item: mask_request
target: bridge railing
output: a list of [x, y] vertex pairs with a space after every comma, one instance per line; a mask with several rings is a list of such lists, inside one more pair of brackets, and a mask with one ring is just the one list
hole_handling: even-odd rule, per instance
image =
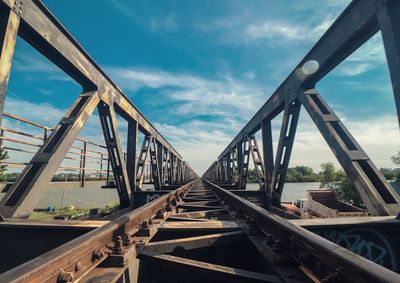
[[[349, 5], [278, 88], [237, 135], [209, 168], [203, 176], [215, 182], [233, 184], [236, 168], [239, 179], [236, 183], [239, 189], [245, 189], [249, 156], [254, 155], [254, 147], [248, 146], [256, 133], [261, 129], [262, 137], [263, 159], [257, 157], [254, 165], [259, 176], [260, 189], [265, 191], [268, 196], [271, 205], [279, 207], [296, 132], [301, 106], [305, 109], [331, 149], [372, 215], [397, 215], [400, 210], [400, 197], [377, 168], [319, 92], [315, 88], [316, 83], [320, 80], [380, 30], [381, 31], [389, 69], [399, 121], [400, 120], [400, 23], [397, 18], [400, 13], [400, 1], [394, 0], [377, 1], [373, 0], [354, 0]], [[283, 116], [277, 150], [274, 157], [271, 127], [271, 121], [283, 111]]]
[[[4, 166], [5, 170], [5, 182], [13, 182], [19, 174], [19, 172], [29, 163], [25, 161], [34, 155], [54, 129], [46, 126], [10, 113], [4, 111], [3, 118], [11, 123], [17, 121], [20, 128], [25, 128], [17, 130], [10, 127], [0, 126], [0, 145], [3, 150], [7, 152], [8, 158], [0, 161], [0, 166]], [[106, 146], [78, 136], [75, 143], [65, 157], [62, 165], [58, 169], [52, 180], [54, 182], [79, 182], [81, 187], [85, 187], [85, 180], [92, 180], [105, 181], [105, 185], [109, 187], [113, 185], [109, 182], [114, 180], [113, 173], [111, 169]], [[144, 172], [143, 183], [152, 183], [151, 167], [148, 161]], [[33, 127], [33, 129], [27, 129], [26, 125]], [[127, 153], [123, 152], [125, 162]]]
[[[142, 185], [146, 163], [150, 160], [152, 177], [155, 189], [162, 189], [166, 184], [170, 185], [186, 183], [197, 176], [177, 151], [158, 131], [154, 126], [138, 109], [65, 28], [44, 5], [40, 0], [24, 0], [18, 1], [0, 0], [0, 122], [3, 115], [5, 97], [13, 60], [16, 38], [20, 37], [79, 84], [82, 90], [71, 106], [41, 145], [15, 181], [0, 202], [0, 214], [6, 217], [27, 217], [33, 210], [47, 186], [73, 146], [85, 124], [97, 107], [103, 136], [120, 201], [120, 208], [131, 206], [134, 193]], [[126, 156], [124, 157], [117, 120], [117, 114], [128, 123]], [[143, 144], [141, 151], [141, 159], [137, 162], [138, 137], [141, 132], [150, 143]], [[82, 164], [75, 169], [83, 171]], [[138, 180], [136, 174], [139, 170], [141, 173]]]
[[[75, 143], [64, 158], [64, 161], [73, 161], [66, 165], [62, 165], [58, 168], [57, 173], [53, 178], [53, 181], [79, 181], [83, 187], [88, 174], [96, 174], [96, 176], [90, 176], [90, 179], [106, 180], [107, 185], [112, 175], [112, 171], [110, 171], [109, 161], [106, 146], [94, 142], [80, 137], [78, 137]], [[54, 129], [10, 113], [4, 112], [3, 117], [10, 121], [18, 121], [20, 126], [27, 130], [16, 130], [12, 128], [3, 126], [0, 127], [0, 139], [2, 147], [8, 154], [9, 157], [0, 161], [0, 164], [6, 166], [9, 172], [12, 168], [23, 169], [28, 163], [19, 159], [27, 159], [35, 154]], [[74, 176], [68, 176], [66, 173], [64, 178], [59, 174], [66, 172], [75, 172]], [[25, 158], [18, 158], [18, 153], [22, 153]], [[32, 126], [34, 128], [28, 131], [26, 125]], [[43, 133], [38, 136], [38, 131]]]

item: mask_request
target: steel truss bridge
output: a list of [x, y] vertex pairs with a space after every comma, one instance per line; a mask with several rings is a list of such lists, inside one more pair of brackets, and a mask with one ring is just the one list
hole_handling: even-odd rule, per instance
[[[288, 282], [400, 282], [400, 246], [398, 242], [400, 198], [315, 87], [316, 83], [378, 32], [382, 34], [398, 116], [400, 111], [400, 0], [353, 0], [303, 59], [200, 178], [189, 165], [96, 63], [40, 0], [0, 0], [0, 119], [13, 119], [43, 130], [43, 136], [1, 126], [1, 146], [9, 152], [19, 152], [31, 156], [29, 162], [2, 161], [3, 165], [23, 168], [18, 177], [1, 189], [5, 194], [0, 202], [0, 282]], [[301, 107], [305, 108], [360, 195], [372, 217], [325, 219], [299, 219], [281, 207], [281, 197], [291, 154]], [[18, 36], [29, 44], [81, 85], [82, 91], [55, 127], [51, 128], [3, 111], [16, 40]], [[101, 183], [118, 190], [119, 208], [104, 216], [99, 215], [83, 220], [27, 220], [46, 189], [57, 184], [51, 180], [59, 170], [78, 172], [77, 186], [86, 187], [88, 171], [97, 173]], [[99, 116], [105, 144], [79, 137], [79, 133], [96, 108]], [[274, 156], [272, 142], [271, 121], [283, 112], [283, 116], [277, 151]], [[251, 159], [256, 170], [260, 191], [246, 191], [246, 179]], [[127, 151], [123, 151], [116, 115], [127, 121]], [[154, 191], [142, 190], [146, 168], [150, 168], [146, 180], [153, 183]], [[262, 153], [254, 136], [259, 130], [262, 134]], [[62, 165], [65, 160], [79, 161], [78, 167]], [[140, 149], [137, 140], [143, 134], [143, 142]], [[21, 138], [9, 137], [6, 133], [11, 133]], [[26, 137], [37, 141], [27, 142]]]

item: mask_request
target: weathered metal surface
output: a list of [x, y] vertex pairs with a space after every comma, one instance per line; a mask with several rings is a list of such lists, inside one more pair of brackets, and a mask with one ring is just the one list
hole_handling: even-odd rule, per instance
[[[118, 242], [123, 240], [121, 239], [136, 234], [140, 229], [141, 225], [156, 216], [159, 211], [168, 207], [172, 208], [177, 202], [176, 198], [181, 198], [193, 186], [194, 181], [184, 186], [163, 196], [152, 202], [140, 208], [126, 214], [110, 222], [40, 256], [30, 261], [0, 275], [0, 282], [57, 282], [61, 272], [72, 272], [74, 280], [88, 272], [104, 261], [112, 254], [123, 254], [124, 251], [136, 246], [126, 242], [122, 245]], [[79, 271], [75, 268], [78, 264], [80, 265]]]
[[[304, 266], [316, 278], [320, 280], [330, 277], [335, 272], [338, 280], [357, 282], [370, 282], [370, 280], [378, 282], [395, 282], [400, 280], [400, 275], [393, 272], [345, 249], [306, 230], [292, 224], [286, 220], [277, 216], [271, 212], [263, 209], [256, 205], [237, 196], [232, 193], [217, 186], [211, 183], [207, 182], [208, 186], [216, 193], [220, 200], [224, 201], [225, 207], [229, 209], [230, 214], [236, 215], [240, 215], [240, 218], [235, 217], [238, 222], [241, 217], [246, 223], [254, 223], [258, 231], [253, 232], [259, 237], [263, 235], [264, 239], [258, 239], [258, 241], [264, 242], [274, 250], [274, 246], [279, 242], [279, 250], [275, 246], [275, 254], [278, 250], [278, 254], [286, 253], [297, 262]], [[268, 254], [270, 257], [269, 248], [265, 247]], [[288, 258], [283, 258], [282, 264]], [[248, 234], [252, 234], [251, 230], [248, 230]]]
[[114, 110], [113, 105], [108, 105], [104, 102], [100, 102], [97, 107], [100, 118], [101, 125], [103, 130], [104, 139], [107, 147], [109, 159], [113, 172], [114, 178], [118, 192], [120, 201], [120, 208], [129, 207], [132, 201], [131, 198], [132, 189], [129, 182], [126, 165], [123, 156], [123, 152], [116, 118]]
[[[355, 187], [372, 215], [397, 215], [400, 211], [400, 198], [385, 178], [346, 129], [329, 106], [323, 100], [314, 89], [316, 83], [357, 49], [377, 32], [382, 30], [397, 109], [399, 115], [399, 89], [399, 44], [396, 36], [399, 32], [400, 24], [395, 15], [400, 11], [400, 5], [394, 0], [383, 0], [379, 1], [369, 0], [354, 0], [349, 5], [303, 59], [241, 131], [218, 157], [218, 162], [222, 162], [222, 168], [226, 170], [224, 159], [250, 137], [262, 128], [263, 134], [265, 169], [265, 179], [269, 181], [268, 189], [266, 193], [271, 196], [271, 204], [280, 207], [281, 196], [292, 149], [301, 105], [305, 107]], [[274, 164], [273, 165], [272, 139], [269, 122], [284, 110], [278, 147]], [[203, 176], [216, 182], [230, 183], [228, 179], [215, 173], [217, 164], [213, 163]], [[317, 61], [319, 68], [310, 74], [303, 72], [302, 68], [308, 61]], [[240, 188], [245, 189], [246, 176], [245, 171], [239, 175]], [[246, 159], [246, 151], [244, 151], [237, 160]]]
[[[68, 235], [72, 240], [0, 275], [0, 282], [61, 282], [60, 278], [83, 282], [90, 280], [105, 282], [154, 282], [180, 280], [180, 282], [309, 282], [313, 281], [336, 282], [398, 282], [400, 275], [376, 264], [376, 262], [391, 269], [391, 257], [371, 258], [375, 263], [355, 254], [351, 250], [369, 259], [370, 254], [365, 254], [354, 246], [341, 247], [332, 242], [343, 243], [332, 238], [335, 232], [335, 237], [351, 230], [358, 233], [361, 228], [344, 223], [336, 225], [303, 222], [298, 224], [315, 233], [305, 230], [247, 200], [213, 184], [198, 180], [175, 190], [167, 193], [149, 203], [114, 220], [90, 224], [86, 222], [69, 222], [64, 226], [71, 231], [81, 231], [82, 235], [74, 239], [73, 233]], [[46, 231], [54, 225], [55, 231], [59, 231], [60, 227], [55, 221], [34, 224], [27, 221], [18, 222], [7, 224], [11, 227], [32, 227], [36, 225]], [[378, 244], [379, 237], [372, 238], [364, 230], [362, 235], [369, 245]], [[250, 192], [239, 190], [237, 193], [255, 195], [260, 193], [266, 197], [263, 192]], [[394, 229], [399, 227], [397, 220], [391, 219]], [[391, 253], [399, 254], [398, 250], [387, 246]], [[197, 206], [197, 211], [191, 212], [190, 205]], [[387, 230], [393, 236], [397, 235], [396, 230]], [[222, 208], [209, 210], [210, 205]], [[376, 222], [366, 224], [364, 219], [363, 228]], [[40, 249], [31, 255], [39, 256]], [[317, 233], [325, 237], [333, 242], [323, 239]], [[384, 225], [387, 220], [378, 224]], [[61, 237], [59, 241], [66, 239]]]
[[58, 124], [52, 133], [40, 148], [4, 197], [0, 200], [0, 212], [7, 217], [14, 216], [23, 218], [28, 216], [34, 208], [48, 184], [75, 140], [78, 136], [81, 128], [93, 112], [99, 101], [98, 93], [96, 91], [82, 94]]
[[[132, 179], [127, 172], [131, 170], [136, 171], [130, 154], [129, 164], [132, 168], [126, 167], [120, 143], [118, 130], [114, 111], [128, 121], [134, 120], [138, 129], [144, 134], [152, 137], [154, 142], [167, 149], [176, 161], [178, 169], [173, 177], [175, 183], [179, 183], [183, 180], [188, 181], [194, 179], [195, 174], [171, 145], [167, 142], [106, 74], [48, 10], [41, 1], [29, 0], [14, 1], [2, 0], [0, 4], [0, 39], [1, 56], [0, 67], [0, 122], [3, 109], [5, 94], [11, 66], [16, 36], [18, 35], [46, 57], [82, 86], [83, 92], [61, 120], [49, 137], [45, 134], [45, 141], [43, 145], [38, 145], [39, 149], [9, 190], [0, 203], [0, 213], [8, 217], [12, 216], [22, 218], [27, 217], [30, 213], [42, 194], [44, 189], [60, 166], [65, 156], [94, 109], [98, 106], [114, 176], [115, 181], [120, 197], [122, 207], [128, 206], [131, 202], [130, 196]], [[79, 165], [80, 174], [85, 174], [86, 155], [81, 151], [83, 157]], [[86, 179], [80, 178], [83, 186]], [[130, 151], [133, 143], [130, 143]], [[85, 144], [83, 151], [86, 151]]]
[[7, 87], [10, 74], [11, 70], [12, 59], [13, 57], [15, 44], [19, 27], [20, 20], [16, 13], [12, 10], [8, 10], [0, 9], [0, 124], [1, 124]]

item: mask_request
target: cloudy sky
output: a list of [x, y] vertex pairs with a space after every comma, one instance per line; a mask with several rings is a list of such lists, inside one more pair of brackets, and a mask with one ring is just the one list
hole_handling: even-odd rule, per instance
[[[180, 1], [89, 0], [85, 1], [71, 0], [67, 1], [45, 0], [46, 5], [100, 65], [195, 169], [200, 174], [206, 170], [211, 163], [286, 77], [350, 1], [346, 0], [322, 0]], [[381, 37], [379, 33], [317, 84], [317, 88], [379, 167], [394, 167], [389, 158], [399, 149], [399, 133], [394, 103]], [[81, 91], [80, 87], [65, 74], [52, 65], [23, 41], [18, 39], [5, 107], [7, 111], [49, 126], [54, 126]], [[306, 164], [317, 170], [322, 162], [334, 160], [334, 156], [311, 121], [306, 112], [302, 111], [290, 166]], [[81, 135], [101, 142], [102, 138], [96, 115], [90, 119]], [[280, 115], [273, 122], [275, 139], [279, 136]], [[125, 139], [124, 128], [122, 123], [121, 136]]]

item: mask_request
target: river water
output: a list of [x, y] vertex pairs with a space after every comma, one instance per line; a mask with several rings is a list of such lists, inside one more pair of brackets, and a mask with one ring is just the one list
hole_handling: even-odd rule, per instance
[[[64, 206], [72, 205], [76, 207], [83, 208], [105, 207], [106, 205], [111, 206], [119, 202], [116, 189], [85, 188], [77, 188], [75, 189], [51, 189], [46, 191], [37, 206], [39, 208], [45, 208], [50, 207], [61, 208], [64, 194]], [[315, 182], [310, 183], [286, 183], [282, 195], [282, 201], [294, 201], [306, 197], [306, 191], [312, 189], [319, 189], [319, 183]], [[247, 190], [258, 190], [258, 183], [247, 183]], [[143, 185], [143, 189], [148, 189], [152, 188], [152, 185]]]

